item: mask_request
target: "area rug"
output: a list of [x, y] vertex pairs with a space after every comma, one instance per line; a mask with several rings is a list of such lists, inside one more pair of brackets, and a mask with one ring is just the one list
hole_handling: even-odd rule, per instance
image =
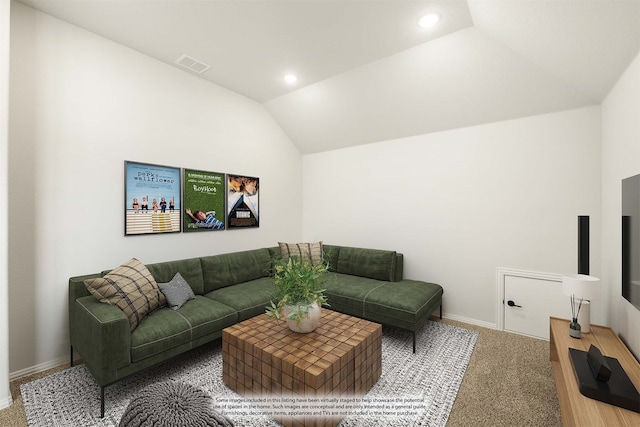
[[[477, 332], [439, 322], [429, 321], [417, 334], [417, 353], [412, 354], [412, 335], [405, 331], [383, 327], [382, 348], [382, 376], [370, 391], [363, 397], [347, 404], [347, 411], [339, 427], [374, 426], [445, 426], [477, 339]], [[217, 410], [229, 417], [238, 426], [275, 427], [280, 426], [255, 401], [244, 399], [226, 386], [221, 379], [222, 355], [220, 342], [217, 341], [178, 357], [167, 363], [130, 377], [106, 388], [105, 393], [105, 418], [100, 418], [99, 388], [83, 364], [22, 385], [21, 390], [28, 426], [117, 426], [129, 401], [147, 387], [158, 382], [175, 381], [191, 384], [200, 388], [213, 397]]]

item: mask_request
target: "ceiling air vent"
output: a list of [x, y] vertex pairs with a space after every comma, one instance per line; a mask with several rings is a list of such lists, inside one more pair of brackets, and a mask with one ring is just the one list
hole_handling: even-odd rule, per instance
[[181, 66], [197, 73], [202, 73], [211, 67], [204, 63], [186, 55], [182, 55], [174, 62]]

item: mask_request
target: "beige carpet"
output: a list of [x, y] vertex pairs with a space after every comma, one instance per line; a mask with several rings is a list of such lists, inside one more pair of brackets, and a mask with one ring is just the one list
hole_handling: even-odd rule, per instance
[[[448, 421], [447, 427], [477, 425], [500, 427], [505, 426], [561, 426], [561, 419], [549, 356], [549, 342], [448, 320], [443, 322], [480, 332], [475, 348]], [[27, 425], [20, 393], [19, 385], [69, 367], [65, 365], [45, 372], [21, 378], [11, 382], [11, 394], [14, 402], [11, 407], [0, 411], [0, 426], [22, 427]]]
[[480, 332], [469, 364], [448, 420], [447, 427], [464, 426], [490, 426], [494, 427], [509, 426], [543, 426], [547, 427], [562, 426], [560, 411], [549, 354], [549, 342], [506, 332], [498, 331], [458, 322], [444, 320], [445, 322]]

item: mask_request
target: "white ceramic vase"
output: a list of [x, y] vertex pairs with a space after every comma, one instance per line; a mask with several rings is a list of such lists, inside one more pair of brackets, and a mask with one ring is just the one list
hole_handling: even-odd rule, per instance
[[[286, 305], [283, 307], [283, 311], [287, 325], [292, 331], [300, 333], [308, 333], [314, 330], [318, 325], [321, 315], [321, 307], [315, 302], [310, 305]], [[305, 316], [298, 322], [294, 319], [289, 319], [288, 316], [290, 313], [299, 309], [299, 307], [307, 311], [307, 315]]]

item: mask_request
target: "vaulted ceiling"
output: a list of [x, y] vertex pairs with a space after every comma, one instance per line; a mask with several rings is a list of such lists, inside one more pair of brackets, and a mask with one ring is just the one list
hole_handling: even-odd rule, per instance
[[[18, 0], [40, 10], [263, 103], [303, 154], [599, 104], [640, 50], [640, 0], [438, 0], [432, 1], [388, 0], [117, 0]], [[203, 74], [188, 70], [175, 63], [183, 54], [210, 66]], [[417, 26], [418, 19], [429, 11], [440, 14], [440, 23], [430, 30]], [[294, 72], [299, 80], [293, 85], [284, 84], [283, 75]]]

